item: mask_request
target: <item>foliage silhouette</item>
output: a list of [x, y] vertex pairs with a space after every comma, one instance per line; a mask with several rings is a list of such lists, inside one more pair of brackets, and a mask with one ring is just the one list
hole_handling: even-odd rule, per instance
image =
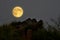
[[[29, 17], [28, 19], [22, 22], [13, 22], [8, 25], [3, 25], [3, 26], [0, 26], [0, 40], [29, 40], [30, 39], [30, 40], [60, 40], [60, 31], [53, 27], [52, 27], [53, 26], [48, 24], [48, 28], [47, 28], [48, 30], [45, 29], [43, 25], [44, 25], [43, 20], [41, 20], [37, 22], [36, 19], [30, 19]], [[32, 34], [29, 34], [29, 33], [32, 33]], [[29, 32], [28, 30], [30, 30]], [[29, 36], [31, 36], [30, 38]], [[56, 25], [57, 25], [57, 24]], [[32, 30], [32, 31], [31, 31]], [[28, 35], [27, 35], [28, 34]]]

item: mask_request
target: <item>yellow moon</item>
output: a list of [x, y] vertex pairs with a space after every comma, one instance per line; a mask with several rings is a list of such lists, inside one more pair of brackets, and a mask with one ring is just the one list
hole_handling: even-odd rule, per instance
[[18, 6], [15, 6], [12, 11], [13, 16], [17, 18], [21, 17], [23, 15], [23, 11], [22, 7]]

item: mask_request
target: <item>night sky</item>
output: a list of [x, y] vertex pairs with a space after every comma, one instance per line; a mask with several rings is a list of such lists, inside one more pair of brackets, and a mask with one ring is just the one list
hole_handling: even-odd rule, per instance
[[[60, 14], [60, 0], [0, 0], [0, 24], [9, 23], [16, 20], [18, 21], [22, 21], [27, 19], [28, 18], [34, 18], [38, 20], [42, 19], [48, 21], [50, 18], [57, 19], [57, 18]], [[18, 19], [17, 19], [12, 15], [12, 11], [13, 7], [15, 7], [16, 6], [21, 6], [24, 10], [24, 15]]]

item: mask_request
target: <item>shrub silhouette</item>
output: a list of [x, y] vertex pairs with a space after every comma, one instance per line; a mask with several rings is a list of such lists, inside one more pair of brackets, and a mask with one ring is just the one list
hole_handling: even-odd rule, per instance
[[48, 30], [45, 29], [43, 25], [44, 25], [43, 20], [41, 20], [37, 22], [36, 19], [32, 19], [28, 18], [28, 19], [22, 22], [13, 22], [8, 25], [6, 25], [0, 26], [0, 40], [60, 40], [60, 31], [48, 24]]

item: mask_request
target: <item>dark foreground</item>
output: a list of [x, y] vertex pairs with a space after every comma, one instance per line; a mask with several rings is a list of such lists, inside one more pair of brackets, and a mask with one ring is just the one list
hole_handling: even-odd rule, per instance
[[47, 29], [49, 30], [46, 30], [43, 25], [44, 25], [42, 20], [38, 21], [38, 22], [34, 19], [32, 19], [28, 18], [28, 19], [22, 22], [13, 22], [7, 25], [4, 25], [0, 27], [0, 40], [60, 40], [60, 31], [54, 28], [55, 27], [49, 28], [52, 26], [48, 26], [48, 28]]

